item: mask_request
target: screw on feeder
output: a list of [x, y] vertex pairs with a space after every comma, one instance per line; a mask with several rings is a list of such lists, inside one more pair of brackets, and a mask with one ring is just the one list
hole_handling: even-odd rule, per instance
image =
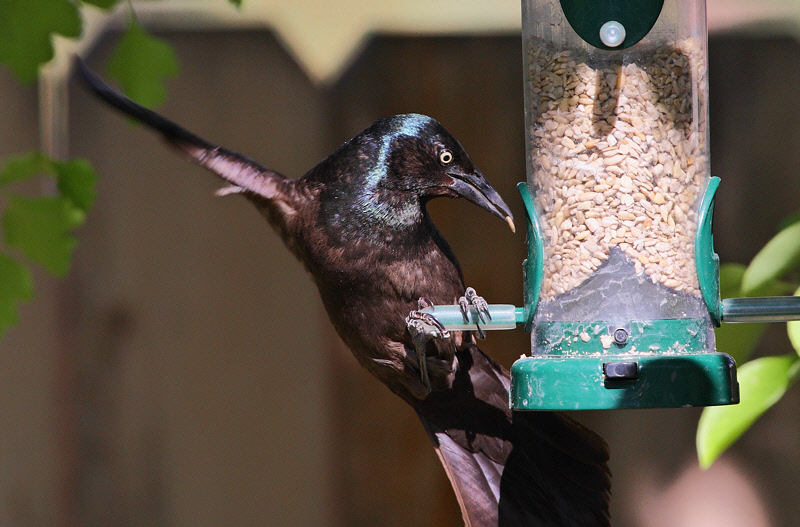
[[626, 35], [626, 31], [623, 25], [616, 21], [609, 21], [601, 26], [599, 33], [600, 39], [603, 44], [609, 47], [614, 48], [620, 46], [625, 39]]
[[619, 328], [614, 331], [613, 336], [614, 342], [619, 346], [624, 346], [628, 339], [628, 332], [623, 328]]

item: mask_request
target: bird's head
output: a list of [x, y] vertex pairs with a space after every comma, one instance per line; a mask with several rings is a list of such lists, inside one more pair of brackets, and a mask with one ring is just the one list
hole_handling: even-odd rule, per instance
[[437, 121], [427, 116], [416, 114], [405, 114], [382, 119], [371, 127], [381, 143], [384, 173], [381, 184], [385, 189], [415, 194], [423, 203], [437, 197], [462, 197], [506, 221], [514, 231], [513, 216], [508, 206], [489, 182], [477, 168], [457, 140]]

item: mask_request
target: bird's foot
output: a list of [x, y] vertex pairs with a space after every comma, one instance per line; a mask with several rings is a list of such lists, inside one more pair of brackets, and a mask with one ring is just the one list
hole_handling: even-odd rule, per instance
[[[465, 321], [469, 320], [469, 313], [470, 307], [474, 307], [477, 313], [479, 320], [485, 324], [491, 317], [486, 300], [477, 294], [474, 288], [468, 286], [464, 296], [460, 297], [458, 303], [461, 309], [462, 315]], [[476, 326], [478, 338], [483, 339], [487, 338], [485, 332], [476, 321]]]
[[430, 392], [431, 387], [427, 369], [426, 354], [426, 346], [428, 341], [432, 338], [450, 338], [450, 333], [439, 320], [431, 314], [422, 312], [422, 310], [433, 305], [430, 301], [424, 298], [420, 298], [418, 302], [418, 309], [410, 312], [406, 320], [407, 329], [411, 337], [417, 356], [420, 371], [421, 379], [427, 391]]

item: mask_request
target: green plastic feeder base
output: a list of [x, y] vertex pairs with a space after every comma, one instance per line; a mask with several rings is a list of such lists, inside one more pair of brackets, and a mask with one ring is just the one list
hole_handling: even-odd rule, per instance
[[640, 355], [635, 354], [591, 356], [537, 356], [521, 358], [514, 363], [511, 370], [510, 406], [514, 410], [579, 410], [706, 406], [736, 404], [740, 401], [734, 360], [728, 355], [721, 353], [698, 353], [694, 354]]

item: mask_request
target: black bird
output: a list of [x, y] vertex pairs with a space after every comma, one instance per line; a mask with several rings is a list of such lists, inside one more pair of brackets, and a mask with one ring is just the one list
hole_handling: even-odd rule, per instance
[[426, 303], [453, 304], [464, 294], [465, 284], [455, 255], [425, 210], [428, 200], [439, 197], [463, 197], [513, 225], [507, 205], [475, 166], [458, 142], [434, 119], [414, 113], [381, 119], [339, 148], [300, 178], [293, 181], [239, 154], [207, 142], [161, 116], [138, 105], [110, 88], [77, 60], [78, 73], [90, 90], [110, 105], [158, 131], [170, 145], [192, 161], [211, 170], [230, 184], [222, 193], [241, 193], [258, 208], [313, 277], [333, 326], [360, 363], [417, 411], [453, 486], [467, 526], [511, 525], [516, 526], [595, 527], [608, 525], [609, 472], [607, 447], [600, 437], [564, 415], [551, 412], [513, 413], [508, 408], [509, 373], [478, 349], [470, 332], [455, 332], [449, 337], [427, 341], [425, 353], [418, 355], [404, 319]]

